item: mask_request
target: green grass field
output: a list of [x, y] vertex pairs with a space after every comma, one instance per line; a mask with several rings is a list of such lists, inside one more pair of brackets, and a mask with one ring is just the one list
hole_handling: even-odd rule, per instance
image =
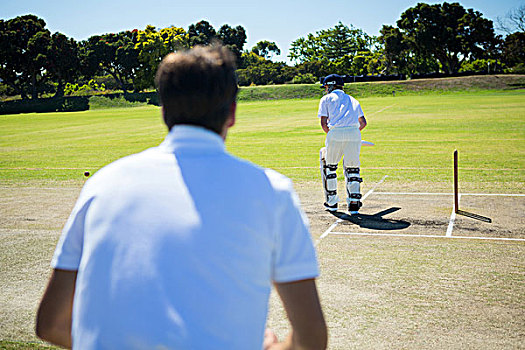
[[[310, 222], [313, 239], [320, 242], [317, 247], [321, 270], [319, 288], [330, 335], [330, 349], [479, 349], [522, 348], [525, 341], [523, 326], [525, 322], [524, 245], [522, 241], [490, 241], [411, 237], [329, 236], [320, 241], [321, 234], [338, 219], [322, 210], [318, 154], [325, 141], [316, 116], [318, 99], [239, 102], [236, 126], [230, 131], [226, 144], [232, 153], [265, 167], [274, 168], [293, 179]], [[114, 160], [159, 144], [166, 133], [157, 107], [144, 107], [91, 110], [86, 112], [14, 115], [0, 116], [0, 324], [0, 349], [47, 349], [33, 334], [35, 312], [50, 270], [49, 263], [61, 229], [85, 180], [84, 171], [94, 172]], [[484, 91], [359, 98], [369, 122], [362, 138], [377, 144], [373, 147], [362, 147], [363, 194], [387, 174], [389, 179], [381, 185], [381, 190], [450, 193], [452, 189], [452, 156], [455, 149], [459, 151], [460, 189], [469, 192], [525, 194], [525, 90], [505, 91]], [[363, 210], [365, 219], [339, 222], [337, 232], [445, 234], [451, 210], [450, 198], [446, 196], [416, 197], [384, 196], [376, 193], [366, 200]], [[479, 235], [524, 238], [523, 197], [498, 197], [480, 199], [466, 198], [461, 202], [475, 211], [485, 208], [495, 221], [490, 225], [458, 216], [454, 233], [475, 236]], [[276, 296], [272, 294], [268, 324], [282, 339], [288, 331], [286, 317]], [[389, 212], [383, 220], [373, 216], [376, 212]], [[406, 229], [394, 229], [398, 223], [407, 223]]]
[[[452, 93], [433, 96], [374, 97], [362, 98], [361, 102], [369, 123], [363, 134], [363, 139], [376, 143], [376, 147], [363, 147], [362, 152], [362, 169], [369, 181], [375, 181], [388, 173], [392, 182], [413, 182], [445, 184], [450, 182], [453, 149], [459, 149], [461, 183], [466, 188], [505, 191], [522, 191], [525, 178], [525, 91], [501, 92]], [[95, 171], [112, 161], [125, 155], [137, 152], [160, 143], [165, 133], [158, 107], [147, 106], [135, 108], [94, 110], [85, 112], [36, 114], [4, 116], [0, 118], [0, 151], [0, 182], [6, 184], [15, 184], [55, 182], [81, 183], [83, 170]], [[263, 166], [273, 168], [297, 181], [318, 179], [318, 151], [323, 146], [324, 138], [316, 116], [318, 100], [286, 100], [284, 101], [244, 102], [239, 104], [237, 124], [231, 131], [227, 143], [228, 149], [233, 153]]]

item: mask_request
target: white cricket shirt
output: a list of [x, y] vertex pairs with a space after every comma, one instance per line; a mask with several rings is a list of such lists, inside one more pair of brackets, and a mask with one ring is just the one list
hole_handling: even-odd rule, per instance
[[269, 296], [273, 282], [287, 282], [317, 277], [318, 269], [315, 252], [307, 226], [307, 220], [299, 205], [290, 180], [274, 171], [262, 169], [227, 153], [221, 138], [213, 132], [190, 126], [175, 126], [160, 146], [121, 159], [103, 168], [87, 181], [60, 238], [52, 263], [53, 268], [78, 271], [74, 303], [72, 332], [73, 348], [82, 349], [262, 349]]
[[364, 116], [362, 109], [358, 101], [353, 97], [348, 95], [341, 90], [337, 89], [322, 97], [319, 104], [318, 113], [318, 117], [328, 117], [328, 125], [329, 129], [343, 127], [359, 127], [359, 123], [358, 118]]

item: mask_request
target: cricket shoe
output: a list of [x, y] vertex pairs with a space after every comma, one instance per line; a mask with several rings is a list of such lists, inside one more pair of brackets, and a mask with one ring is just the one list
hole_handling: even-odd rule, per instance
[[326, 202], [322, 205], [324, 205], [325, 209], [331, 212], [333, 212], [337, 211], [338, 205], [336, 202], [334, 205], [330, 205]]
[[362, 203], [360, 202], [357, 202], [353, 203], [349, 203], [348, 206], [348, 210], [351, 215], [357, 215], [359, 210], [362, 205]]

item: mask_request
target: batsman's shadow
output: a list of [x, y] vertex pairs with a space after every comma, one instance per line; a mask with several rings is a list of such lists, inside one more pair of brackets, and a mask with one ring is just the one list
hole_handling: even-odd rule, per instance
[[360, 214], [350, 215], [345, 213], [339, 212], [331, 212], [332, 214], [340, 219], [350, 222], [359, 226], [363, 228], [377, 230], [398, 230], [407, 228], [411, 225], [409, 222], [401, 220], [386, 219], [382, 216], [392, 213], [401, 209], [397, 207], [394, 207], [384, 210], [372, 215], [364, 214], [358, 213]]

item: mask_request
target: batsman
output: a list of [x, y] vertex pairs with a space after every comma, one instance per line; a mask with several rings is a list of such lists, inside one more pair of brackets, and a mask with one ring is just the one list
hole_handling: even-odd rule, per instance
[[337, 194], [337, 176], [336, 172], [339, 161], [343, 157], [344, 174], [346, 182], [346, 196], [349, 214], [356, 215], [362, 205], [361, 201], [360, 184], [362, 180], [360, 173], [361, 130], [366, 127], [367, 122], [359, 102], [354, 98], [343, 91], [344, 81], [340, 75], [332, 74], [325, 77], [322, 82], [322, 86], [325, 90], [325, 94], [320, 100], [318, 112], [322, 129], [326, 132], [325, 146], [320, 151], [320, 166], [325, 196], [324, 207], [330, 211], [337, 211], [339, 198]]

